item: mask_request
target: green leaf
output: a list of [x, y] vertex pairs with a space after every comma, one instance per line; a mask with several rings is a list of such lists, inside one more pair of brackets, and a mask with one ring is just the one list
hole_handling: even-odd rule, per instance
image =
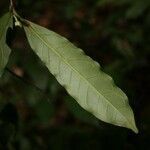
[[134, 117], [133, 113], [128, 103], [128, 99], [126, 95], [119, 88], [115, 86], [113, 81], [111, 77], [101, 71], [99, 64], [91, 59], [90, 57], [86, 56], [82, 50], [76, 47], [65, 38], [59, 35], [54, 32], [33, 23], [29, 22], [29, 26], [24, 26], [25, 31], [29, 42], [31, 47], [46, 65], [50, 71], [56, 78], [61, 85], [64, 86], [70, 95], [75, 98], [78, 103], [86, 110], [90, 112], [95, 116], [100, 119], [106, 122], [116, 125], [125, 127], [130, 128], [137, 133], [138, 131], [135, 124]]
[[65, 103], [67, 106], [69, 110], [75, 117], [83, 122], [96, 126], [100, 125], [99, 124], [99, 123], [98, 119], [91, 114], [80, 107], [77, 102], [73, 101], [75, 100], [69, 96], [68, 95], [65, 99]]
[[13, 26], [13, 21], [12, 17], [13, 18], [11, 13], [10, 12], [6, 13], [3, 17], [2, 15], [2, 18], [0, 18], [0, 78], [3, 72], [3, 68], [4, 69], [8, 61], [11, 50], [10, 49], [7, 45], [6, 42], [6, 36], [8, 28]]

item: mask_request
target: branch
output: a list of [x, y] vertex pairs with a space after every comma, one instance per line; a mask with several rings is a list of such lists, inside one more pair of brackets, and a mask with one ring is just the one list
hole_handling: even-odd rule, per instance
[[49, 101], [47, 102], [51, 102], [48, 95], [46, 94], [44, 90], [40, 89], [40, 88], [30, 81], [23, 78], [14, 73], [13, 71], [6, 67], [5, 70], [18, 79], [26, 84], [31, 86], [35, 88], [37, 90], [41, 92], [44, 97]]
[[13, 6], [13, 0], [10, 0], [10, 5]]
[[14, 9], [14, 7], [13, 0], [10, 0], [10, 11], [13, 11]]

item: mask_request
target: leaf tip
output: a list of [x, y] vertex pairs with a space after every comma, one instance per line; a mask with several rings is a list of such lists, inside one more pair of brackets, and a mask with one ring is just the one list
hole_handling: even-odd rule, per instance
[[131, 128], [133, 132], [135, 132], [137, 135], [139, 132], [139, 131], [135, 124], [133, 124], [135, 125]]
[[137, 134], [139, 133], [137, 132], [139, 132], [137, 127], [135, 123], [135, 120], [133, 120], [129, 127], [131, 130]]

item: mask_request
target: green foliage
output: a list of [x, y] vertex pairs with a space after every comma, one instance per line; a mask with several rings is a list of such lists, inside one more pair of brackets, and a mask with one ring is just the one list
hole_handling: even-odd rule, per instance
[[98, 119], [93, 116], [92, 114], [87, 111], [83, 110], [81, 106], [80, 108], [80, 105], [75, 101], [74, 100], [72, 97], [68, 96], [65, 98], [65, 103], [67, 106], [69, 110], [74, 116], [80, 120], [81, 120], [86, 123], [96, 126], [100, 125], [99, 124]]
[[[127, 129], [114, 126], [101, 121], [80, 107], [77, 102], [68, 95], [65, 89], [60, 86], [55, 78], [50, 74], [48, 70], [37, 56], [32, 51], [27, 42], [22, 29], [18, 27], [14, 27], [12, 34], [9, 29], [7, 36], [7, 42], [12, 50], [7, 68], [0, 80], [0, 115], [0, 143], [0, 149], [17, 150], [50, 150], [85, 150], [100, 150], [112, 149], [119, 150], [123, 149], [138, 150], [149, 150], [150, 132], [150, 50], [150, 0], [77, 0], [73, 1], [69, 0], [49, 0], [45, 1], [39, 0], [16, 0], [16, 8], [18, 13], [25, 18], [33, 21], [66, 37], [76, 45], [84, 50], [85, 53], [101, 64], [103, 71], [112, 76], [115, 82], [128, 96], [130, 105], [134, 111], [134, 114], [139, 131], [139, 134], [135, 134]], [[19, 116], [18, 126], [16, 126], [18, 120], [14, 120], [15, 124], [11, 122], [15, 111], [6, 106], [8, 102], [13, 104], [16, 109]], [[4, 0], [0, 0], [0, 16], [8, 10], [8, 1]], [[7, 70], [8, 68], [15, 74], [19, 75], [20, 79]], [[6, 112], [11, 112], [9, 118]], [[15, 126], [17, 130], [14, 132]]]
[[[90, 58], [86, 56], [81, 49], [77, 48], [66, 39], [53, 32], [39, 26], [30, 22], [29, 25], [25, 26], [26, 35], [32, 48], [46, 65], [50, 71], [57, 79], [59, 83], [65, 87], [69, 94], [73, 96], [82, 107], [93, 114], [93, 115], [102, 120], [109, 123], [125, 127], [130, 128], [137, 133], [137, 127], [136, 129], [133, 113], [128, 103], [127, 96], [118, 88], [114, 84], [111, 77], [102, 72], [98, 63], [94, 61]], [[10, 13], [7, 13], [1, 20], [1, 27], [2, 25], [1, 32], [1, 45], [6, 46], [6, 48], [2, 48], [1, 53], [1, 62], [0, 64], [3, 70], [7, 62], [9, 56], [10, 50], [6, 44], [6, 32], [9, 26], [12, 26], [12, 17]], [[3, 54], [8, 53], [6, 56]], [[18, 23], [18, 21], [14, 24]], [[6, 51], [3, 50], [6, 49]]]
[[133, 113], [128, 103], [127, 96], [118, 88], [114, 84], [111, 77], [102, 72], [98, 63], [93, 61], [93, 60], [85, 55], [82, 50], [76, 47], [72, 44], [65, 38], [55, 33], [33, 23], [29, 22], [29, 24], [25, 29], [28, 40], [32, 48], [45, 64], [53, 75], [57, 78], [58, 82], [65, 87], [69, 94], [74, 97], [81, 106], [85, 109], [90, 112], [98, 118], [106, 122], [125, 127], [130, 128], [137, 133], [137, 129], [134, 121]]
[[5, 67], [8, 61], [11, 50], [10, 49], [7, 45], [6, 42], [6, 38], [7, 30], [8, 28], [13, 26], [12, 14], [9, 12], [3, 16], [0, 20], [0, 76], [2, 75], [3, 71], [3, 70]]

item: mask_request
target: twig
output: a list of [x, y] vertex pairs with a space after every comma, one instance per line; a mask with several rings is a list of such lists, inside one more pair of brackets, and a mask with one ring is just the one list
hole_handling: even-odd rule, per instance
[[23, 82], [28, 85], [29, 85], [33, 87], [37, 90], [41, 92], [43, 96], [47, 99], [49, 103], [51, 102], [48, 95], [45, 93], [45, 91], [40, 88], [30, 81], [23, 78], [14, 73], [13, 71], [6, 67], [5, 70], [15, 77]]
[[10, 11], [13, 11], [14, 9], [14, 7], [13, 0], [10, 0]]
[[10, 5], [13, 6], [13, 0], [10, 0]]

